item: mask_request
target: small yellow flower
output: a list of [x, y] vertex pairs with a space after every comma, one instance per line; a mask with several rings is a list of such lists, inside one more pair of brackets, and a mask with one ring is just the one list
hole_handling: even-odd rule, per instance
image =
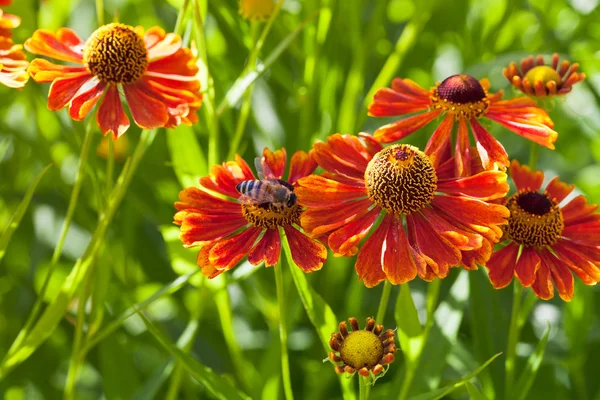
[[239, 12], [245, 19], [252, 20], [265, 20], [269, 18], [273, 12], [275, 7], [275, 4], [273, 0], [239, 0]]
[[397, 350], [394, 341], [395, 331], [390, 329], [384, 331], [384, 325], [377, 325], [374, 319], [369, 317], [365, 329], [360, 331], [357, 319], [353, 317], [348, 319], [353, 331], [348, 332], [348, 327], [345, 321], [340, 322], [339, 327], [340, 331], [332, 333], [329, 343], [334, 352], [328, 354], [328, 359], [334, 363], [343, 363], [335, 366], [335, 371], [339, 374], [347, 373], [351, 375], [358, 371], [359, 375], [366, 377], [374, 377], [387, 370], [383, 368], [394, 361], [394, 354]]

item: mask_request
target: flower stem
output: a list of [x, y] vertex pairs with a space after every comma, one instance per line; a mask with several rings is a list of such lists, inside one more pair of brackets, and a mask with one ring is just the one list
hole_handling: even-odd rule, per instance
[[103, 0], [96, 0], [96, 10], [97, 14], [98, 26], [100, 26], [104, 25], [104, 7]]
[[367, 400], [369, 395], [369, 391], [368, 389], [369, 387], [366, 382], [366, 378], [362, 376], [359, 375], [359, 400]]
[[179, 11], [174, 29], [174, 33], [179, 34], [181, 37], [182, 33], [182, 26], [184, 19], [184, 17], [189, 6], [190, 0], [183, 0], [183, 3]]
[[513, 301], [507, 348], [507, 352], [505, 364], [505, 398], [509, 399], [512, 392], [512, 388], [514, 380], [516, 353], [516, 347], [518, 343], [520, 331], [519, 322], [521, 304], [522, 290], [521, 283], [515, 280], [514, 285]]
[[90, 122], [86, 131], [80, 154], [80, 158], [76, 180], [72, 190], [66, 215], [62, 226], [60, 235], [52, 256], [50, 264], [39, 293], [32, 309], [24, 326], [15, 340], [13, 346], [19, 347], [28, 334], [33, 324], [38, 316], [45, 299], [48, 287], [61, 255], [66, 238], [73, 216], [74, 212], [77, 207], [80, 192], [83, 181], [93, 134], [92, 124]]
[[390, 295], [392, 286], [389, 280], [385, 280], [385, 281], [378, 309], [375, 320], [378, 324], [382, 324], [386, 313], [388, 302]]
[[114, 162], [115, 152], [115, 147], [114, 140], [109, 138], [108, 143], [107, 169], [106, 174], [106, 192], [109, 196], [113, 187]]
[[282, 263], [278, 262], [273, 268], [275, 273], [276, 289], [279, 308], [279, 325], [281, 348], [282, 376], [285, 396], [286, 400], [293, 400], [294, 397], [292, 389], [289, 362], [289, 356], [287, 346], [287, 329], [285, 320], [286, 320], [285, 294], [283, 280]]
[[537, 143], [533, 142], [531, 144], [529, 158], [529, 166], [531, 169], [535, 169], [538, 157], [540, 147]]

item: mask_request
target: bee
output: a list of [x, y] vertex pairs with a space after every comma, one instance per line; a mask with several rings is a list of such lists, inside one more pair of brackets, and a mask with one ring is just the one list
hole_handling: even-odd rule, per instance
[[257, 157], [254, 162], [259, 180], [246, 180], [236, 185], [236, 189], [241, 195], [239, 200], [242, 204], [253, 205], [279, 212], [286, 208], [293, 207], [297, 202], [297, 198], [292, 185], [285, 181], [276, 178], [268, 166], [261, 162], [261, 158]]

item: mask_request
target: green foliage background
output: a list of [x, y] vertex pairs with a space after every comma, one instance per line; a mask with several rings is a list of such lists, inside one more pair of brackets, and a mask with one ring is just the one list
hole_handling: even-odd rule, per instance
[[[226, 378], [214, 381], [221, 398], [231, 398], [230, 384], [253, 398], [282, 398], [277, 302], [273, 270], [242, 264], [224, 278], [208, 282], [194, 274], [196, 250], [183, 250], [172, 222], [178, 191], [208, 171], [210, 157], [221, 163], [236, 151], [249, 161], [265, 147], [287, 149], [289, 155], [333, 133], [370, 132], [388, 121], [365, 117], [373, 89], [388, 85], [394, 75], [412, 79], [427, 88], [455, 72], [490, 78], [493, 90], [505, 89], [505, 97], [516, 96], [500, 72], [508, 64], [530, 54], [558, 54], [580, 64], [588, 78], [563, 99], [546, 103], [559, 135], [555, 152], [542, 148], [537, 165], [550, 178], [558, 174], [587, 195], [592, 203], [600, 203], [600, 28], [598, 0], [413, 0], [286, 0], [256, 62], [264, 64], [304, 21], [304, 28], [252, 86], [252, 92], [222, 114], [219, 123], [220, 139], [212, 152], [208, 150], [213, 120], [203, 104], [200, 124], [159, 132], [139, 167], [106, 236], [86, 284], [93, 298], [88, 307], [85, 337], [92, 337], [115, 321], [124, 312], [182, 276], [174, 289], [147, 305], [142, 316], [133, 315], [104, 337], [82, 359], [72, 360], [80, 288], [55, 331], [30, 357], [0, 379], [0, 397], [8, 399], [61, 399], [70, 364], [81, 365], [74, 398], [146, 399], [215, 397], [204, 372], [183, 353]], [[52, 113], [46, 109], [47, 86], [31, 82], [20, 92], [0, 86], [0, 232], [4, 231], [31, 183], [48, 164], [54, 164], [41, 181], [0, 265], [0, 358], [4, 357], [28, 317], [42, 284], [67, 210], [85, 130], [84, 124], [73, 123], [64, 111]], [[371, 398], [397, 398], [408, 373], [414, 372], [411, 397], [457, 381], [506, 348], [513, 290], [493, 290], [483, 269], [466, 274], [456, 270], [441, 284], [438, 310], [419, 365], [410, 364], [410, 350], [399, 351], [387, 375], [371, 390]], [[532, 376], [525, 366], [550, 323], [546, 352], [526, 399], [600, 399], [599, 290], [577, 283], [574, 301], [567, 304], [558, 299], [537, 303], [525, 323], [517, 350], [516, 378]], [[254, 39], [265, 24], [251, 24], [238, 16], [236, 0], [201, 1], [209, 69], [214, 81], [216, 106], [246, 69]], [[325, 399], [342, 398], [342, 389], [330, 363], [321, 363], [326, 353], [298, 295], [289, 268], [283, 265], [292, 379], [296, 398]], [[319, 293], [336, 317], [332, 316], [317, 299], [312, 312], [339, 321], [355, 315], [363, 327], [365, 318], [376, 314], [383, 285], [369, 290], [357, 281], [352, 259], [330, 257], [322, 270], [308, 276], [307, 294]], [[46, 300], [51, 301], [88, 244], [106, 200], [106, 160], [94, 153], [103, 136], [95, 135], [75, 217]], [[20, 0], [4, 10], [23, 18], [13, 40], [20, 44], [38, 28], [73, 27], [83, 39], [98, 27], [94, 0]], [[173, 31], [182, 0], [104, 0], [105, 19], [148, 28], [155, 25]], [[416, 280], [401, 294], [394, 286], [383, 325], [419, 336], [427, 318], [427, 293], [431, 286]], [[469, 385], [446, 395], [455, 398], [510, 398], [504, 387], [504, 356], [500, 356]], [[512, 157], [527, 163], [529, 142], [495, 125], [487, 124]], [[236, 127], [245, 107], [250, 114], [238, 147], [233, 146]], [[422, 148], [434, 127], [413, 134], [407, 141]], [[196, 38], [190, 12], [183, 22], [185, 42]], [[126, 134], [132, 149], [140, 138], [140, 129], [133, 125]], [[353, 398], [347, 385], [357, 385], [356, 379], [346, 384], [345, 398]], [[124, 165], [117, 160], [116, 174]]]

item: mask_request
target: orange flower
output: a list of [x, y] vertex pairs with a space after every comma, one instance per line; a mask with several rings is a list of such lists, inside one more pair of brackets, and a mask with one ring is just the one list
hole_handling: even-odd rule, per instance
[[0, 36], [0, 83], [8, 87], [15, 88], [20, 88], [24, 86], [28, 79], [27, 68], [28, 64], [25, 53], [21, 50], [22, 46], [14, 44], [10, 38]]
[[[12, 37], [12, 29], [18, 27], [20, 24], [21, 20], [18, 16], [4, 13], [0, 8], [0, 37]], [[0, 6], [5, 5], [9, 5], [11, 1], [0, 1]]]
[[574, 186], [563, 183], [557, 177], [548, 183], [544, 191], [539, 193], [545, 176], [542, 171], [532, 171], [526, 166], [521, 166], [515, 159], [510, 166], [510, 173], [518, 191], [505, 202], [511, 213], [504, 237], [509, 240], [508, 245], [493, 254], [487, 265], [491, 282], [496, 289], [505, 287], [511, 282], [514, 275], [525, 288], [530, 286], [538, 297], [545, 300], [551, 299], [554, 295], [553, 282], [563, 300], [570, 301], [574, 294], [574, 284], [573, 271], [585, 284], [593, 285], [600, 281], [600, 214], [595, 213], [599, 206], [588, 204], [586, 198], [580, 195], [560, 207], [563, 200], [573, 191]]
[[437, 165], [446, 140], [450, 135], [455, 122], [459, 122], [456, 143], [456, 168], [458, 176], [469, 176], [469, 142], [467, 122], [470, 126], [484, 167], [489, 170], [496, 164], [509, 166], [508, 156], [503, 146], [478, 122], [479, 117], [495, 121], [522, 136], [543, 146], [553, 149], [558, 134], [550, 128], [554, 126], [546, 112], [536, 106], [531, 99], [523, 98], [502, 101], [502, 91], [492, 94], [488, 92], [490, 82], [486, 79], [478, 81], [470, 75], [460, 74], [451, 76], [427, 91], [409, 79], [393, 79], [392, 88], [382, 88], [377, 91], [369, 108], [369, 116], [384, 117], [420, 113], [378, 128], [374, 134], [375, 139], [383, 143], [395, 142], [405, 137], [431, 122], [440, 115], [445, 115], [444, 119], [429, 140], [425, 150], [426, 154], [432, 156], [433, 164]]
[[[296, 191], [300, 203], [308, 207], [301, 217], [302, 226], [312, 236], [326, 240], [336, 255], [349, 256], [358, 255], [355, 267], [359, 277], [369, 288], [387, 279], [393, 284], [402, 284], [415, 278], [417, 274], [423, 279], [429, 281], [447, 276], [451, 267], [462, 265], [468, 269], [476, 269], [478, 264], [483, 265], [490, 258], [493, 246], [502, 236], [500, 225], [505, 224], [510, 212], [503, 206], [483, 201], [504, 197], [508, 190], [505, 173], [500, 171], [485, 171], [465, 178], [454, 178], [454, 160], [444, 155], [445, 160], [435, 169], [429, 157], [415, 147], [404, 144], [383, 148], [371, 135], [363, 134], [356, 136], [336, 134], [328, 138], [326, 143], [315, 143], [314, 148], [315, 160], [327, 172], [321, 176], [313, 175], [300, 179]], [[371, 232], [371, 236], [361, 246], [360, 242]], [[381, 217], [381, 223], [377, 226], [376, 221]]]
[[552, 57], [551, 66], [546, 65], [542, 55], [538, 55], [535, 59], [531, 56], [522, 59], [520, 65], [521, 69], [518, 68], [515, 62], [511, 62], [508, 67], [503, 69], [504, 76], [508, 79], [511, 84], [522, 92], [530, 96], [541, 97], [548, 97], [565, 94], [571, 91], [573, 85], [585, 79], [586, 75], [583, 73], [578, 73], [579, 65], [576, 63], [571, 65], [569, 61], [565, 60], [559, 64], [559, 55], [555, 52]]
[[[268, 187], [264, 181], [252, 182], [257, 179], [245, 161], [236, 155], [236, 161], [213, 166], [210, 176], [200, 178], [200, 188], [190, 187], [181, 191], [179, 197], [180, 201], [175, 203], [175, 208], [179, 211], [175, 214], [174, 222], [181, 227], [180, 239], [186, 247], [201, 246], [197, 261], [205, 276], [212, 278], [234, 267], [247, 255], [250, 263], [257, 265], [264, 260], [266, 266], [276, 265], [280, 257], [281, 243], [279, 227], [283, 228], [290, 247], [293, 260], [304, 272], [312, 272], [321, 268], [326, 258], [326, 248], [321, 244], [310, 239], [297, 229], [303, 209], [295, 200], [294, 187], [298, 179], [313, 172], [317, 165], [311, 155], [299, 150], [293, 155], [287, 181], [281, 180], [285, 170], [286, 158], [285, 149], [273, 152], [265, 148], [261, 161], [263, 168], [268, 167], [274, 176], [275, 187]], [[282, 206], [269, 199], [269, 193], [280, 190], [292, 190], [288, 197], [294, 201]], [[255, 187], [253, 202], [241, 201], [239, 187]], [[249, 182], [256, 185], [248, 186]]]
[[24, 45], [29, 52], [81, 65], [77, 66], [56, 65], [44, 59], [36, 59], [31, 62], [28, 71], [37, 83], [52, 82], [48, 97], [48, 109], [55, 111], [68, 106], [70, 116], [75, 120], [82, 120], [100, 99], [96, 120], [103, 134], [111, 132], [116, 139], [129, 128], [129, 120], [121, 104], [121, 88], [136, 125], [144, 129], [163, 127], [174, 127], [182, 123], [189, 125], [198, 121], [196, 113], [201, 104], [200, 83], [197, 77], [198, 69], [191, 51], [182, 47], [182, 40], [177, 34], [167, 33], [159, 27], [152, 28], [146, 32], [140, 27], [134, 28], [120, 23], [112, 23], [98, 28], [85, 43], [71, 29], [61, 28], [55, 33], [46, 30], [38, 29]]

